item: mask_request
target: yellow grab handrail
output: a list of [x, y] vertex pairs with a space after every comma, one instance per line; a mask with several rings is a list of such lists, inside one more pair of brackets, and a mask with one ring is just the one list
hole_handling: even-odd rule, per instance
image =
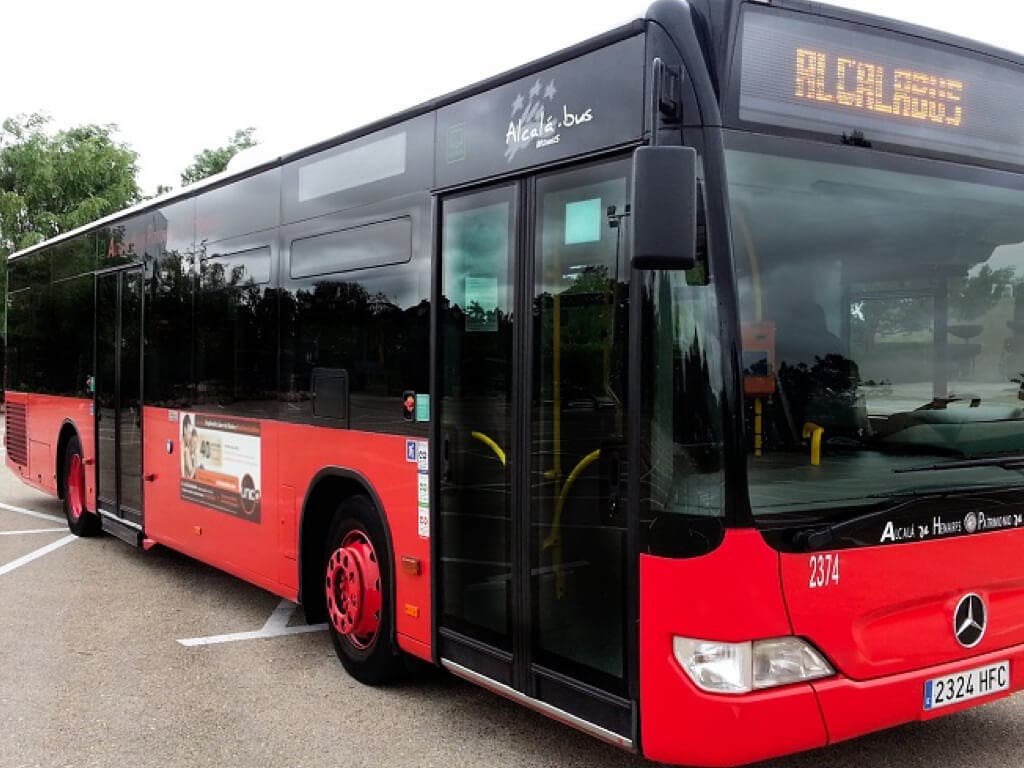
[[585, 468], [600, 458], [600, 448], [589, 453], [579, 461], [570, 473], [562, 487], [556, 502], [555, 509], [550, 532], [543, 542], [543, 549], [552, 549], [552, 564], [555, 571], [556, 581], [556, 596], [560, 598], [564, 595], [565, 577], [563, 568], [561, 526], [561, 516], [570, 488]]
[[503, 449], [491, 438], [482, 432], [476, 431], [472, 431], [471, 436], [475, 439], [483, 443], [491, 449], [504, 467], [506, 464], [506, 455]]

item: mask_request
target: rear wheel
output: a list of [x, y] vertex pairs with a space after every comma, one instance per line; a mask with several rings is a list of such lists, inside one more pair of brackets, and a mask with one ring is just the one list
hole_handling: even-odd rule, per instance
[[79, 438], [75, 435], [68, 443], [65, 449], [62, 496], [63, 500], [63, 509], [70, 531], [77, 536], [93, 536], [100, 531], [100, 521], [98, 516], [88, 510], [86, 504], [86, 492], [85, 469], [82, 447]]
[[329, 628], [336, 652], [346, 671], [359, 681], [368, 685], [379, 685], [395, 679], [403, 670], [402, 657], [393, 642], [393, 597], [390, 593], [391, 571], [382, 523], [371, 501], [366, 496], [354, 496], [342, 501], [336, 512], [328, 538], [323, 572]]

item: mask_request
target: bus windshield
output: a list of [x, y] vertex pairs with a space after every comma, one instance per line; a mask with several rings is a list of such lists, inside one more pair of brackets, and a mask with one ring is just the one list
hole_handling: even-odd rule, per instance
[[732, 231], [736, 257], [742, 340], [742, 375], [751, 505], [756, 516], [861, 506], [883, 497], [1024, 485], [1024, 463], [997, 459], [1024, 455], [1024, 179], [1011, 174], [887, 155], [860, 147], [821, 147], [791, 140], [757, 144], [736, 135], [727, 154]]

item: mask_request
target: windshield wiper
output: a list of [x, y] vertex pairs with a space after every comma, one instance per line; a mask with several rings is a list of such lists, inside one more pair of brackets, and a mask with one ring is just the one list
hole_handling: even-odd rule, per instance
[[819, 528], [799, 532], [795, 538], [796, 543], [812, 550], [822, 549], [834, 541], [837, 536], [846, 530], [855, 529], [877, 517], [889, 515], [920, 500], [923, 496], [915, 496], [902, 499], [894, 504], [888, 504], [857, 516]]
[[[925, 492], [910, 490], [879, 494], [873, 498], [890, 498], [899, 499], [895, 503], [887, 504], [856, 516], [818, 528], [800, 531], [794, 539], [797, 544], [815, 550], [825, 548], [844, 532], [856, 529], [862, 525], [880, 517], [886, 517], [906, 507], [920, 502], [966, 495], [983, 493], [1017, 491], [1024, 489], [1024, 486], [969, 486], [953, 487]], [[1024, 458], [1017, 457], [1017, 461], [1024, 462]]]
[[893, 473], [902, 473], [936, 471], [951, 469], [958, 469], [982, 467], [995, 467], [1010, 470], [1024, 469], [1024, 455], [956, 460], [931, 464], [926, 464], [894, 469]]

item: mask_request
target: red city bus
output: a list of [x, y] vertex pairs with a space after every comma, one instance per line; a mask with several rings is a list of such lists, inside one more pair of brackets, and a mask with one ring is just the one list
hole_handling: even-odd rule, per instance
[[27, 483], [60, 496], [74, 533], [109, 532], [137, 546], [165, 545], [303, 605], [310, 621], [327, 621], [341, 663], [363, 683], [390, 681], [412, 655], [655, 761], [727, 766], [795, 752], [987, 702], [1024, 687], [1024, 592], [1017, 554], [1024, 545], [1024, 122], [1024, 59], [933, 31], [800, 1], [663, 0], [635, 22], [487, 81], [255, 168], [222, 175], [19, 252], [8, 261], [7, 464]]

